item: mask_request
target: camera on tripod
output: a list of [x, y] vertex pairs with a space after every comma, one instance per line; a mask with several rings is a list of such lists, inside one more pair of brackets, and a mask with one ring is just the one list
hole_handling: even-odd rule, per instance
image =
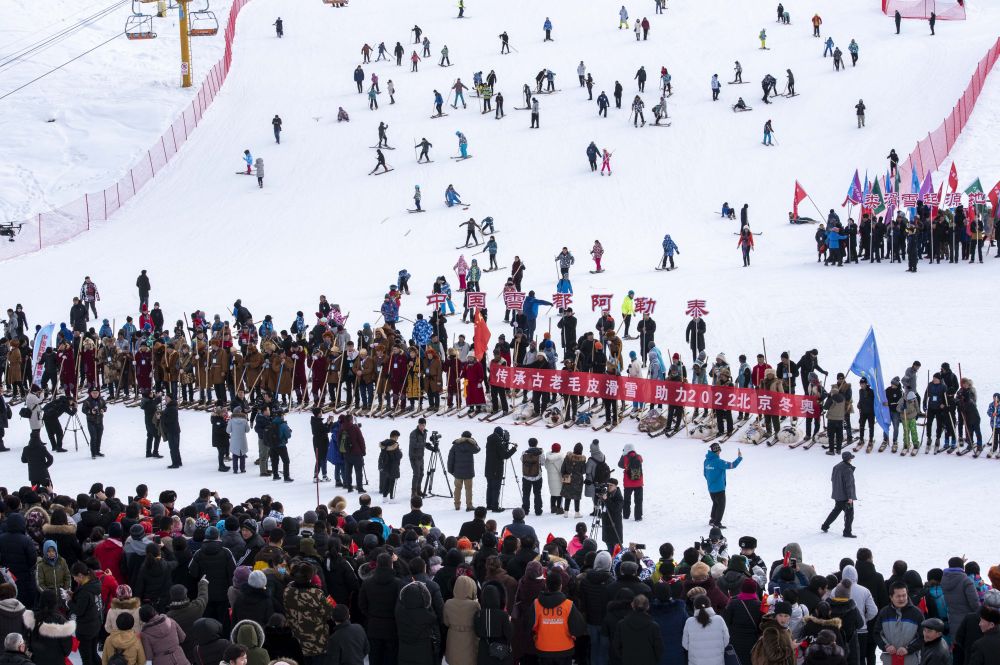
[[610, 489], [609, 485], [610, 484], [606, 482], [594, 483], [595, 496], [601, 499], [606, 499]]
[[436, 431], [432, 431], [430, 435], [430, 447], [433, 452], [438, 452], [440, 445], [441, 437], [440, 433]]
[[7, 237], [9, 242], [14, 242], [16, 236], [20, 231], [23, 225], [24, 224], [16, 224], [12, 223], [0, 223], [0, 237]]

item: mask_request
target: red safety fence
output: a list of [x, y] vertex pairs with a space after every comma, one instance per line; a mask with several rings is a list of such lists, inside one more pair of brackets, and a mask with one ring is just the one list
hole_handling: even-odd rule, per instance
[[191, 104], [179, 115], [168, 129], [118, 181], [99, 191], [85, 194], [78, 199], [49, 212], [40, 213], [15, 224], [23, 224], [14, 243], [0, 243], [0, 261], [29, 253], [70, 240], [91, 228], [92, 223], [108, 220], [149, 181], [170, 162], [197, 127], [226, 79], [232, 63], [232, 45], [235, 37], [237, 17], [242, 9], [250, 0], [233, 0], [225, 30], [225, 53], [208, 72]]
[[959, 98], [949, 115], [942, 121], [941, 125], [919, 141], [914, 149], [900, 167], [900, 173], [905, 177], [911, 172], [911, 168], [915, 169], [919, 180], [922, 181], [926, 173], [936, 171], [942, 165], [964, 129], [974, 109], [987, 77], [992, 70], [1000, 54], [1000, 37], [979, 62], [964, 92]]

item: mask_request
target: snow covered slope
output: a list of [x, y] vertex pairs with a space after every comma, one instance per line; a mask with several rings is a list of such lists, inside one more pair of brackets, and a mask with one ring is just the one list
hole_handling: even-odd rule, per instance
[[[877, 329], [886, 381], [918, 358], [931, 370], [946, 359], [978, 381], [980, 408], [1000, 385], [1000, 362], [989, 346], [992, 311], [981, 304], [997, 265], [924, 266], [915, 277], [895, 265], [824, 268], [814, 262], [813, 227], [790, 227], [784, 223], [796, 177], [824, 210], [839, 206], [854, 168], [883, 168], [890, 146], [903, 151], [948, 113], [986, 47], [993, 43], [1000, 6], [973, 3], [968, 22], [939, 24], [938, 35], [930, 38], [923, 23], [907, 22], [900, 37], [873, 1], [789, 3], [793, 24], [779, 26], [769, 3], [673, 2], [663, 17], [652, 14], [652, 3], [628, 6], [633, 19], [645, 15], [653, 24], [649, 41], [636, 43], [631, 31], [616, 31], [618, 2], [467, 2], [467, 19], [456, 21], [453, 2], [427, 2], [406, 10], [388, 1], [368, 0], [339, 11], [314, 0], [295, 3], [255, 0], [243, 11], [231, 76], [194, 138], [152, 185], [111, 222], [65, 245], [0, 264], [7, 303], [22, 301], [32, 322], [63, 319], [85, 273], [102, 289], [101, 315], [121, 321], [138, 306], [133, 284], [140, 268], [149, 269], [154, 294], [171, 322], [197, 307], [222, 314], [238, 296], [258, 318], [269, 312], [283, 328], [299, 309], [311, 314], [320, 292], [352, 313], [351, 325], [374, 320], [382, 295], [402, 267], [413, 273], [402, 314], [413, 319], [437, 275], [450, 275], [464, 234], [456, 226], [470, 216], [496, 218], [501, 267], [518, 254], [528, 265], [524, 286], [547, 298], [555, 289], [555, 253], [566, 244], [579, 259], [572, 273], [581, 330], [593, 324], [588, 295], [613, 292], [616, 305], [627, 290], [657, 299], [658, 343], [666, 351], [682, 350], [685, 300], [708, 299], [708, 352], [757, 354], [765, 338], [769, 359], [818, 346], [822, 364], [832, 372], [846, 370], [870, 324]], [[939, 564], [958, 532], [968, 533], [985, 519], [978, 489], [993, 476], [992, 462], [935, 458], [914, 460], [880, 457], [858, 475], [863, 503], [858, 516], [880, 530], [884, 555], [912, 551], [915, 565]], [[825, 513], [829, 459], [822, 454], [756, 449], [741, 472], [743, 500], [733, 499], [732, 521], [782, 541], [789, 530], [778, 504], [796, 526], [818, 524]], [[704, 534], [701, 445], [677, 439], [647, 445], [657, 476], [672, 479], [648, 500], [668, 523], [652, 520], [648, 541]], [[632, 78], [641, 64], [650, 75], [645, 108], [652, 108], [660, 65], [670, 68], [675, 94], [668, 100], [672, 128], [632, 129], [624, 109], [601, 119], [576, 82], [575, 67], [582, 58], [597, 82], [594, 96], [622, 81], [626, 105], [637, 92]], [[414, 22], [429, 36], [433, 54], [415, 74], [386, 62], [363, 66], [396, 85], [396, 103], [371, 112], [351, 79], [363, 41], [409, 44]], [[470, 85], [473, 71], [495, 69], [508, 116], [501, 121], [476, 112], [478, 99], [440, 119], [430, 119], [433, 88], [445, 93], [457, 76]], [[898, 519], [900, 506], [912, 507], [917, 477], [935, 475], [963, 510], [948, 513], [950, 529], [916, 538], [913, 522]], [[141, 425], [136, 411], [114, 413], [107, 445], [122, 454], [121, 469], [146, 479], [145, 460], [131, 459]], [[718, 219], [721, 201], [750, 204], [751, 225], [760, 233], [751, 268], [741, 268], [733, 222]], [[854, 37], [862, 49], [858, 66], [836, 74], [807, 22], [815, 10], [843, 50]], [[541, 129], [531, 131], [519, 91], [542, 67], [556, 70], [558, 94], [541, 97]], [[799, 97], [761, 104], [759, 81], [766, 72], [783, 81], [785, 68], [794, 70]], [[195, 459], [211, 457], [204, 416], [186, 415], [183, 426]], [[393, 172], [372, 177], [377, 122], [388, 122]], [[591, 140], [614, 151], [612, 178], [591, 175], [583, 152]], [[652, 271], [665, 231], [680, 245], [679, 270], [669, 274]], [[266, 161], [264, 189], [236, 174], [245, 147]], [[712, 103], [708, 82], [714, 72], [727, 81], [736, 58], [744, 67], [745, 86], [725, 86], [719, 103]], [[485, 276], [494, 336], [502, 332], [497, 299], [507, 272]], [[588, 275], [587, 253], [596, 237], [605, 245], [605, 274]], [[432, 164], [418, 166], [409, 147], [424, 135], [434, 144]], [[448, 183], [474, 205], [464, 214], [441, 203]], [[458, 130], [467, 134], [473, 160], [453, 162]], [[175, 474], [163, 480], [182, 490], [206, 484], [202, 477]], [[416, 183], [424, 192], [425, 215], [406, 214]], [[780, 146], [761, 147], [761, 127], [772, 118]], [[862, 97], [868, 108], [868, 128], [855, 129], [854, 105]], [[274, 145], [269, 119], [277, 112], [285, 121], [282, 145]], [[636, 438], [630, 425], [610, 437], [609, 452]], [[498, 34], [506, 29], [517, 52], [500, 57]], [[102, 471], [75, 479], [57, 467], [57, 479], [83, 487]], [[728, 107], [742, 94], [754, 111], [735, 116]], [[446, 43], [455, 67], [439, 68], [434, 62]], [[554, 22], [554, 43], [541, 43], [545, 15]], [[370, 424], [370, 441], [386, 435], [390, 423]], [[996, 551], [996, 535], [988, 531], [980, 541], [985, 552]], [[281, 14], [286, 37], [276, 40], [271, 24]], [[466, 424], [438, 424], [448, 440]], [[769, 51], [758, 51], [757, 32], [767, 28]], [[969, 159], [962, 173], [992, 174]], [[307, 422], [292, 422], [304, 450]], [[296, 464], [299, 480], [308, 474], [304, 451]], [[336, 123], [338, 105], [350, 112], [351, 123]], [[844, 551], [827, 550], [824, 562], [832, 566]], [[546, 444], [557, 439], [542, 429], [532, 433]], [[452, 319], [449, 332], [472, 332]], [[294, 487], [305, 506], [310, 490]], [[973, 314], [974, 330], [957, 328]], [[907, 462], [921, 472], [898, 471]]]
[[[192, 38], [195, 85], [188, 89], [180, 88], [179, 39], [176, 10], [152, 21], [156, 39], [129, 42], [122, 34], [126, 19], [132, 12], [132, 2], [117, 0], [46, 1], [6, 0], [3, 6], [4, 21], [0, 28], [0, 97], [95, 47], [91, 52], [0, 101], [0, 135], [4, 136], [0, 180], [0, 221], [14, 221], [58, 207], [85, 193], [112, 184], [165, 130], [200, 87], [201, 79], [221, 55], [225, 44], [221, 30], [217, 36]], [[229, 10], [230, 0], [211, 2], [211, 9], [224, 22]], [[156, 14], [156, 4], [141, 4], [142, 13]], [[202, 9], [204, 0], [195, 0], [191, 9]]]

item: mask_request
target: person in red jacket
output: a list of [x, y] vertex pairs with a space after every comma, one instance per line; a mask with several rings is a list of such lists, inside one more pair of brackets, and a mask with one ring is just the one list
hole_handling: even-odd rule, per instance
[[363, 466], [366, 453], [365, 441], [360, 428], [353, 420], [352, 415], [346, 415], [341, 428], [340, 435], [342, 442], [346, 436], [345, 446], [341, 447], [344, 451], [345, 473], [344, 481], [348, 492], [352, 492], [352, 469], [355, 473], [356, 479], [356, 487], [359, 493], [366, 492], [363, 481], [364, 473]]
[[766, 362], [764, 354], [757, 354], [757, 362], [751, 372], [752, 387], [756, 387], [760, 386], [765, 376], [766, 371], [773, 368]]
[[466, 401], [469, 406], [475, 408], [477, 412], [481, 410], [486, 401], [483, 385], [485, 374], [481, 363], [476, 360], [474, 356], [470, 354], [468, 361], [462, 371], [462, 376], [466, 381]]
[[112, 522], [108, 527], [108, 535], [94, 548], [94, 555], [103, 570], [109, 573], [120, 584], [126, 583], [127, 579], [123, 566], [124, 558], [122, 535], [122, 528], [120, 522]]
[[642, 521], [643, 491], [643, 478], [642, 457], [635, 451], [632, 443], [627, 443], [624, 447], [623, 453], [618, 463], [618, 467], [623, 469], [624, 501], [623, 516], [626, 520], [630, 518], [633, 494], [635, 498], [635, 521]]

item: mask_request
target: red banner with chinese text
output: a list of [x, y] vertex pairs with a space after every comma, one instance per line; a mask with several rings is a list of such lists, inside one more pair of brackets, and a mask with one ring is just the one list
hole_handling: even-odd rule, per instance
[[580, 372], [512, 367], [490, 364], [490, 384], [507, 388], [554, 393], [592, 398], [611, 399], [688, 407], [720, 409], [786, 417], [818, 417], [820, 412], [817, 399], [813, 397], [743, 388], [713, 386]]

